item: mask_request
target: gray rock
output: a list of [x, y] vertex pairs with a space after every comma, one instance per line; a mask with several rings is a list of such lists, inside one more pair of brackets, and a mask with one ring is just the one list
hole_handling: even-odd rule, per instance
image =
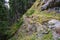
[[59, 37], [60, 39], [60, 21], [55, 19], [50, 19], [52, 20], [48, 21], [49, 26], [48, 24], [48, 26], [51, 30], [53, 35], [54, 40], [58, 40]]
[[60, 7], [53, 7], [55, 8], [50, 8], [49, 7], [48, 12], [52, 12], [55, 11], [56, 13], [60, 13]]
[[51, 11], [53, 9], [57, 11], [55, 12], [59, 12], [60, 10], [56, 10], [59, 9], [54, 7], [60, 7], [60, 3], [59, 5], [60, 1], [60, 0], [43, 0], [44, 4], [44, 5], [41, 6], [41, 11], [43, 11], [47, 9], [52, 8]]

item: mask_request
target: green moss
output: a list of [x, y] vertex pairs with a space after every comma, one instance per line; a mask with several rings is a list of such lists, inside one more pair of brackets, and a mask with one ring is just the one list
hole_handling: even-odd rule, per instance
[[35, 11], [36, 10], [31, 9], [27, 12], [26, 13], [27, 17], [28, 16], [32, 15]]
[[[36, 0], [36, 2], [34, 4], [24, 15], [29, 16], [37, 17], [33, 20], [31, 21], [33, 21], [41, 23], [45, 21], [47, 21], [51, 19], [56, 19], [60, 20], [60, 14], [53, 12], [48, 13], [47, 11], [38, 11], [41, 9], [39, 7], [41, 6], [37, 6], [38, 4], [41, 5], [39, 4], [40, 0]], [[17, 40], [41, 40], [35, 37], [37, 36], [33, 34], [29, 36], [25, 36], [24, 33], [20, 32], [19, 34], [18, 32], [19, 36]], [[11, 28], [11, 31], [14, 33], [20, 26], [22, 23], [22, 19], [24, 18], [21, 19], [16, 23], [13, 25], [13, 28]], [[45, 34], [42, 39], [43, 40], [53, 40], [51, 31], [49, 34]], [[11, 37], [13, 38], [10, 40], [16, 40], [15, 37]]]
[[50, 34], [45, 34], [42, 39], [43, 40], [53, 40], [52, 37], [52, 33], [48, 33]]

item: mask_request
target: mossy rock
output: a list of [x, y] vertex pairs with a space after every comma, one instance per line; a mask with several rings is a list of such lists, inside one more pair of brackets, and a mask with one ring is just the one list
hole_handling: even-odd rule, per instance
[[[41, 1], [40, 0], [36, 0], [36, 2], [33, 4], [33, 6], [24, 14], [24, 16], [31, 17], [32, 18], [32, 17], [35, 17], [35, 20], [32, 21], [39, 22], [41, 25], [43, 22], [50, 20], [50, 19], [57, 19], [57, 20], [60, 20], [60, 13], [56, 13], [56, 12], [48, 12], [46, 9], [45, 11], [40, 11]], [[35, 39], [31, 39], [31, 38], [34, 38], [35, 36], [34, 37], [33, 36], [28, 36], [28, 38], [24, 37], [24, 34], [23, 37], [21, 38], [21, 36], [19, 36], [17, 40], [27, 40], [27, 39], [29, 40], [36, 40], [36, 39], [38, 40], [36, 37]], [[52, 34], [50, 33], [46, 35], [42, 38], [43, 40], [54, 40], [52, 39]], [[20, 33], [17, 34], [22, 35]], [[11, 40], [14, 39], [15, 40], [14, 37]], [[48, 36], [50, 36], [48, 37]], [[22, 34], [23, 34], [23, 33]], [[32, 35], [33, 35], [33, 34]], [[21, 38], [21, 39], [20, 39]], [[29, 39], [28, 39], [29, 38]]]

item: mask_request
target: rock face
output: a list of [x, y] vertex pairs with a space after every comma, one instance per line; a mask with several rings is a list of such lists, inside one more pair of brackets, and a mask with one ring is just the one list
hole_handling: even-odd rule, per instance
[[[60, 0], [43, 0], [43, 4], [44, 3], [41, 8], [42, 11], [48, 9], [53, 9], [54, 11], [57, 10], [59, 10], [55, 12], [59, 12], [60, 4], [59, 5]], [[56, 8], [57, 7], [59, 8]]]
[[[24, 15], [23, 18], [23, 24], [15, 34], [14, 36], [16, 39], [16, 40], [20, 37], [18, 36], [22, 36], [18, 33], [21, 33], [25, 36], [29, 36], [35, 33], [37, 38], [42, 37], [43, 37], [43, 34], [41, 33], [45, 32], [46, 33], [48, 31], [46, 27], [46, 26], [43, 25], [38, 22], [36, 22], [36, 21], [38, 18], [38, 16], [35, 16], [31, 15], [33, 16], [28, 16]], [[35, 20], [35, 19], [36, 19], [36, 20]]]
[[[23, 25], [19, 28], [18, 32], [16, 34], [13, 39], [16, 38], [16, 40], [20, 40], [21, 39], [21, 40], [31, 40], [31, 38], [33, 39], [33, 38], [35, 39], [34, 37], [37, 37], [37, 38], [44, 38], [40, 40], [52, 40], [52, 36], [51, 33], [48, 33], [49, 30], [48, 30], [48, 25], [47, 24], [48, 24], [48, 21], [50, 21], [51, 19], [60, 19], [60, 14], [57, 14], [57, 15], [54, 13], [52, 12], [52, 13], [48, 13], [46, 11], [42, 11], [41, 12], [39, 11], [40, 9], [39, 9], [40, 8], [40, 0], [37, 0], [31, 8], [30, 10], [28, 10], [28, 12], [26, 12], [26, 14], [23, 15]], [[31, 36], [32, 35], [36, 33], [36, 35], [34, 35], [34, 37]], [[45, 34], [47, 34], [46, 36]], [[45, 37], [43, 37], [45, 35]], [[44, 34], [44, 33], [46, 33]], [[21, 35], [23, 35], [21, 36]], [[27, 36], [27, 38], [26, 37]], [[22, 38], [22, 37], [24, 37]], [[23, 38], [25, 38], [23, 39]], [[33, 10], [34, 10], [34, 11]], [[51, 32], [51, 31], [50, 31]], [[31, 37], [30, 36], [31, 36]], [[28, 38], [29, 38], [29, 39]], [[38, 40], [38, 39], [37, 40]]]
[[53, 19], [48, 22], [49, 26], [47, 26], [51, 29], [53, 36], [54, 40], [58, 40], [58, 39], [60, 36], [60, 21], [55, 19]]
[[27, 30], [25, 30], [28, 36], [29, 35], [33, 35], [31, 34], [36, 33], [36, 37], [38, 38], [41, 37], [42, 38], [45, 32], [46, 35], [47, 33], [48, 35], [48, 30], [46, 26], [46, 25], [43, 24], [43, 26], [40, 22], [39, 24], [39, 21], [37, 21], [39, 17], [40, 16], [31, 15], [33, 16], [28, 16], [24, 15], [23, 18], [24, 18], [23, 21], [24, 19], [25, 29]]
[[56, 13], [60, 13], [60, 7], [53, 7], [55, 8], [50, 8], [49, 7], [48, 12], [52, 12], [55, 11]]
[[31, 34], [35, 32], [39, 32], [43, 30], [43, 26], [38, 22], [34, 22], [33, 20], [37, 17], [31, 17], [33, 16], [30, 17], [24, 16], [24, 22], [27, 27], [26, 28], [29, 33], [27, 34], [31, 33]]

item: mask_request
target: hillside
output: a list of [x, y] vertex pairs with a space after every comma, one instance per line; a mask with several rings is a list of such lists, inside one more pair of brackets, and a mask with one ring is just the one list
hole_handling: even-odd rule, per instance
[[[0, 40], [7, 40], [13, 36], [14, 36], [19, 27], [21, 26], [22, 23], [23, 23], [22, 18], [23, 15], [32, 6], [35, 1], [35, 0], [24, 0], [24, 1], [23, 0], [0, 0]], [[8, 9], [8, 6], [11, 7]], [[7, 6], [7, 5], [9, 5]], [[28, 6], [27, 5], [28, 5]]]
[[[50, 31], [48, 34], [40, 34], [45, 31], [49, 31], [50, 30], [46, 28], [45, 30], [42, 25], [43, 23], [44, 25], [44, 21], [46, 24], [47, 21], [51, 19], [55, 19], [60, 20], [60, 13], [57, 13], [53, 11], [54, 12], [48, 12], [47, 10], [43, 11], [40, 11], [41, 3], [43, 3], [39, 0], [36, 0], [36, 1], [33, 5], [23, 16], [19, 21], [17, 24], [11, 25], [15, 27], [19, 26], [21, 22], [23, 22], [21, 26], [20, 27], [19, 29], [18, 27], [18, 30], [13, 37], [12, 37], [8, 40], [53, 40], [52, 37], [52, 35]], [[15, 29], [17, 28], [13, 29], [13, 30], [17, 30]], [[40, 36], [39, 37], [39, 35], [40, 35]]]

